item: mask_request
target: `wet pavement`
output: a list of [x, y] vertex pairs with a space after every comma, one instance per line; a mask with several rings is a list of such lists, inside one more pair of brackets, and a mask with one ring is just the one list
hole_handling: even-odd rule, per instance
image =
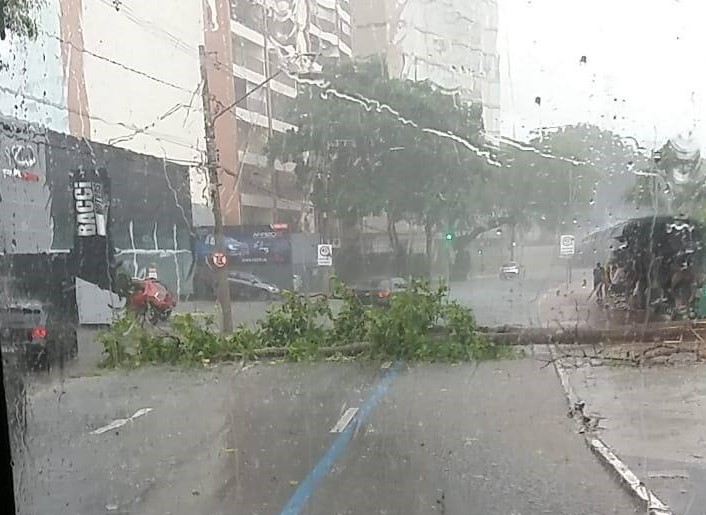
[[[223, 366], [213, 370], [188, 371], [153, 368], [65, 380], [62, 384], [35, 393], [31, 400], [30, 428], [20, 476], [22, 513], [82, 514], [266, 514], [295, 513], [322, 514], [416, 513], [579, 514], [635, 513], [635, 504], [591, 455], [566, 414], [565, 401], [554, 372], [531, 359], [477, 365], [393, 367], [338, 363]], [[337, 434], [330, 431], [349, 408], [359, 409], [353, 421]]]
[[590, 270], [584, 269], [574, 270], [571, 283], [566, 281], [565, 271], [561, 268], [539, 273], [528, 272], [525, 277], [512, 280], [503, 280], [495, 276], [473, 278], [467, 281], [451, 284], [450, 297], [473, 309], [478, 323], [491, 328], [506, 325], [527, 327], [572, 328], [579, 326], [589, 326], [597, 328], [603, 328], [623, 322], [620, 313], [613, 315], [593, 298], [589, 298], [592, 288], [582, 280], [590, 274]]
[[[290, 514], [425, 513], [578, 514], [635, 513], [636, 505], [588, 450], [566, 414], [565, 399], [553, 370], [540, 360], [528, 359], [476, 365], [402, 367], [381, 391], [389, 371], [369, 363], [223, 365], [211, 370], [148, 368], [132, 371], [95, 371], [101, 353], [93, 330], [83, 329], [78, 360], [63, 371], [35, 378], [31, 392], [29, 428], [18, 474], [23, 513], [110, 514]], [[486, 276], [452, 284], [451, 297], [473, 308], [481, 325], [572, 326], [606, 315], [590, 302], [579, 278], [567, 287], [561, 270], [508, 281]], [[265, 315], [270, 303], [235, 303], [236, 321], [252, 325]], [[699, 477], [698, 460], [680, 467], [677, 457], [659, 457], [688, 481]], [[217, 313], [214, 302], [181, 303], [181, 312]], [[359, 410], [342, 434], [330, 432], [350, 408]]]
[[586, 401], [588, 412], [600, 417], [599, 435], [645, 483], [662, 500], [678, 515], [706, 515], [706, 433], [703, 422], [706, 418], [706, 367], [702, 364], [634, 368], [630, 367], [591, 367], [567, 368], [567, 372], [578, 397]]

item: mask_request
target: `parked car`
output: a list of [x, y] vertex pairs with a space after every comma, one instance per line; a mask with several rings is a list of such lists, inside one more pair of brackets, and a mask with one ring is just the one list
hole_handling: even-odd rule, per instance
[[251, 273], [236, 271], [231, 271], [228, 275], [228, 279], [231, 290], [231, 295], [235, 298], [253, 300], [269, 300], [277, 298], [281, 293], [280, 288], [263, 280]]
[[514, 262], [510, 262], [501, 266], [499, 275], [501, 279], [506, 280], [517, 279], [520, 275], [520, 268], [518, 264]]
[[408, 285], [405, 279], [398, 277], [376, 277], [361, 281], [353, 285], [352, 289], [357, 298], [365, 305], [384, 306], [389, 305], [390, 299], [395, 295], [405, 290]]
[[31, 300], [14, 300], [0, 305], [0, 344], [3, 354], [7, 353], [16, 356], [17, 361], [23, 363], [28, 369], [37, 370], [46, 370], [55, 365], [61, 365], [67, 361], [76, 357], [78, 353], [78, 343], [76, 325], [60, 320], [52, 321], [48, 307], [39, 301]]

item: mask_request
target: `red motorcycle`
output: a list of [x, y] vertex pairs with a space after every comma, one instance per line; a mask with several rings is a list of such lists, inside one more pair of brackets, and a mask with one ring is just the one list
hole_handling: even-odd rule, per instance
[[133, 278], [131, 292], [126, 301], [126, 306], [135, 313], [138, 317], [148, 321], [153, 324], [168, 320], [177, 304], [176, 297], [160, 282], [154, 278]]

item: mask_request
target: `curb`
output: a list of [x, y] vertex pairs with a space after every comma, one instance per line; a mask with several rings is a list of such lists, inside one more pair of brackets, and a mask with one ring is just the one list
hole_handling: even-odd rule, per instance
[[[584, 436], [584, 441], [591, 451], [596, 455], [603, 466], [611, 472], [617, 474], [620, 484], [637, 500], [648, 515], [674, 515], [670, 508], [649, 489], [610, 448], [601, 438], [594, 434]], [[570, 383], [561, 360], [557, 359], [553, 347], [550, 346], [550, 353], [553, 359], [554, 367], [563, 389], [570, 409], [570, 414], [578, 409], [582, 412], [585, 407], [585, 403], [579, 399]]]
[[634, 496], [637, 498], [641, 505], [649, 515], [673, 515], [673, 513], [666, 504], [659, 499], [615, 454], [601, 439], [595, 436], [588, 436], [584, 439], [587, 445], [603, 464], [608, 469], [614, 471], [619, 475], [621, 484]]

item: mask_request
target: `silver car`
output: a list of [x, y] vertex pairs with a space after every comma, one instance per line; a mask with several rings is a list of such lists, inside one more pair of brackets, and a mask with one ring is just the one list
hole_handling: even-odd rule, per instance
[[514, 262], [510, 262], [505, 264], [501, 266], [499, 275], [501, 280], [508, 280], [518, 278], [520, 274], [520, 268], [518, 264]]

